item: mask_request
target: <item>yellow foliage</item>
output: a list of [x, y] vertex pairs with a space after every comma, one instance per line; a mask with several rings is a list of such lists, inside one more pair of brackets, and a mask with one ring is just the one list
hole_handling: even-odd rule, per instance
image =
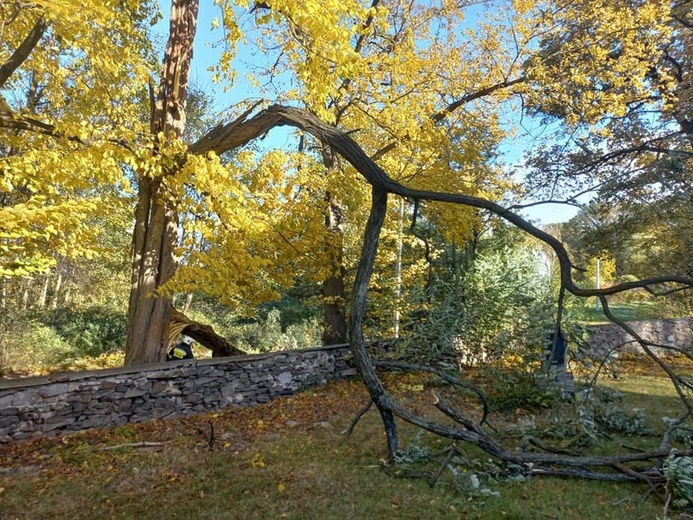
[[[9, 79], [0, 95], [0, 112], [13, 118], [34, 117], [40, 103], [39, 120], [53, 127], [53, 134], [72, 137], [58, 138], [0, 128], [0, 196], [3, 202], [0, 212], [0, 276], [24, 276], [43, 271], [55, 263], [57, 257], [91, 257], [100, 251], [94, 219], [125, 205], [130, 183], [122, 166], [130, 154], [127, 149], [113, 143], [131, 141], [144, 130], [136, 98], [142, 93], [150, 69], [148, 59], [152, 47], [142, 27], [156, 14], [150, 3], [141, 0], [105, 1], [84, 1], [77, 10], [73, 1], [65, 0], [37, 0], [10, 16], [11, 5], [0, 6], [0, 17], [4, 19], [0, 36], [0, 63], [5, 63], [41, 16], [47, 21], [47, 30], [24, 64]], [[92, 142], [90, 147], [77, 143], [75, 139]], [[41, 89], [32, 92], [31, 85]]]
[[[20, 11], [0, 32], [0, 63], [4, 63], [42, 15], [50, 27], [40, 44], [0, 93], [0, 110], [17, 118], [37, 116], [52, 128], [52, 136], [1, 129], [0, 188], [0, 276], [25, 275], [48, 268], [58, 256], [98, 255], [98, 232], [90, 223], [97, 216], [130, 204], [131, 182], [161, 181], [168, 202], [174, 202], [183, 221], [182, 239], [176, 251], [182, 267], [162, 291], [205, 289], [233, 306], [249, 306], [274, 297], [298, 279], [313, 283], [335, 273], [329, 254], [341, 248], [347, 273], [355, 263], [371, 195], [366, 184], [348, 163], [324, 160], [320, 146], [305, 135], [303, 152], [240, 150], [232, 157], [188, 155], [184, 142], [161, 135], [148, 137], [146, 96], [148, 77], [156, 70], [146, 26], [157, 14], [155, 6], [144, 0], [85, 0], [77, 10], [73, 0], [36, 0]], [[394, 0], [385, 5], [355, 0], [271, 0], [268, 9], [255, 7], [259, 51], [278, 57], [268, 74], [288, 77], [290, 86], [279, 100], [300, 103], [326, 121], [356, 132], [357, 141], [392, 176], [411, 187], [501, 200], [517, 186], [490, 160], [509, 131], [503, 116], [513, 92], [521, 92], [529, 102], [568, 111], [574, 119], [598, 121], [606, 109], [618, 115], [630, 101], [649, 95], [646, 73], [659, 44], [668, 37], [669, 6], [662, 0], [647, 1], [635, 8], [624, 0], [590, 0], [562, 5], [519, 0], [485, 11], [484, 22], [468, 23], [458, 2], [413, 2]], [[402, 216], [394, 209], [388, 214], [379, 254], [384, 266], [372, 279], [382, 301], [405, 305], [396, 297], [401, 285], [420, 283], [427, 270], [421, 241], [407, 232], [411, 211]], [[216, 80], [233, 86], [236, 45], [247, 37], [239, 25], [238, 10], [250, 8], [248, 0], [214, 0], [222, 15], [212, 25], [223, 29], [227, 47], [212, 69]], [[467, 208], [431, 203], [418, 207], [420, 220], [435, 225], [447, 240], [464, 243], [479, 226], [478, 212]], [[329, 199], [343, 208], [342, 237], [336, 237], [325, 229]], [[525, 63], [530, 82], [514, 89], [493, 87], [518, 78]], [[31, 103], [27, 88], [35, 81], [41, 88], [41, 109]], [[399, 249], [406, 256], [401, 272], [394, 272]]]
[[[606, 251], [602, 251], [598, 254], [599, 262], [599, 275], [600, 283], [603, 287], [603, 284], [614, 281], [616, 270], [616, 263], [613, 257]], [[597, 276], [597, 257], [591, 258], [587, 264], [584, 275], [587, 280], [595, 281]]]
[[650, 73], [660, 56], [660, 50], [664, 42], [668, 42], [672, 33], [671, 22], [671, 3], [665, 0], [651, 0], [634, 3], [621, 0], [586, 0], [567, 4], [558, 8], [548, 9], [542, 13], [542, 22], [548, 29], [542, 40], [543, 50], [532, 57], [528, 64], [528, 72], [534, 82], [542, 87], [527, 92], [529, 102], [565, 115], [569, 123], [596, 123], [607, 114], [623, 116], [631, 103], [648, 99], [655, 89], [664, 95], [663, 103], [671, 103], [675, 84], [660, 67], [655, 67], [662, 73], [655, 83], [651, 82]]

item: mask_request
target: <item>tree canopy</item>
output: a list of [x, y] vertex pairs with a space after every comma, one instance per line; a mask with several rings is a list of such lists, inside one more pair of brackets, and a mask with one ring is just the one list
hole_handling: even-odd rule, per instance
[[[607, 297], [639, 287], [656, 294], [690, 291], [691, 80], [690, 76], [691, 2], [598, 0], [559, 3], [523, 1], [471, 4], [454, 2], [336, 1], [217, 2], [226, 44], [213, 69], [217, 81], [232, 89], [238, 45], [251, 43], [272, 59], [256, 75], [259, 90], [193, 143], [185, 137], [194, 90], [190, 83], [199, 0], [172, 0], [164, 59], [158, 60], [148, 27], [160, 14], [149, 1], [86, 2], [79, 11], [70, 2], [18, 1], [1, 5], [0, 48], [0, 212], [0, 275], [6, 280], [42, 273], [59, 261], [96, 255], [105, 229], [96, 223], [130, 208], [132, 240], [126, 364], [161, 362], [174, 335], [181, 331], [171, 297], [177, 288], [202, 289], [237, 307], [271, 300], [296, 283], [322, 283], [323, 305], [335, 340], [348, 335], [359, 371], [384, 421], [391, 459], [399, 450], [395, 416], [439, 434], [476, 444], [508, 462], [560, 462], [557, 458], [510, 455], [477, 424], [439, 400], [438, 407], [461, 427], [436, 425], [402, 408], [385, 390], [365, 349], [365, 323], [382, 304], [401, 306], [402, 285], [425, 286], [425, 271], [438, 253], [419, 229], [425, 225], [447, 244], [473, 245], [489, 215], [519, 228], [551, 250], [558, 261], [557, 332], [566, 293], [599, 299], [611, 319]], [[576, 263], [560, 239], [523, 218], [512, 203], [524, 191], [531, 196], [574, 203], [582, 196], [597, 193], [605, 222], [615, 214], [662, 249], [661, 262], [634, 278], [601, 288], [583, 287], [575, 276]], [[540, 118], [557, 131], [529, 152], [527, 183], [511, 178], [498, 156], [522, 123], [513, 114]], [[676, 373], [639, 337], [639, 344], [670, 377], [690, 416], [690, 380]], [[281, 125], [296, 129], [290, 147], [266, 150], [255, 145], [260, 138]], [[591, 464], [580, 456], [564, 464]], [[387, 205], [394, 195], [400, 205]]]

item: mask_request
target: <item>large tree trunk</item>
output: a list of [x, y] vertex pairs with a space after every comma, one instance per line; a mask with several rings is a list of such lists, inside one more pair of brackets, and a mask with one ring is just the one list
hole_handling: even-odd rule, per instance
[[[327, 240], [325, 246], [329, 272], [322, 285], [323, 303], [323, 345], [347, 343], [347, 324], [345, 315], [346, 295], [344, 278], [345, 274], [343, 255], [343, 243], [344, 239], [343, 222], [343, 215], [344, 211], [340, 203], [332, 193], [328, 191], [325, 196], [326, 207], [325, 224], [327, 231]], [[325, 167], [327, 168], [328, 174], [334, 170], [335, 164], [334, 151], [328, 146], [324, 144], [322, 154]]]
[[345, 313], [346, 296], [344, 279], [345, 273], [343, 258], [343, 233], [342, 216], [343, 210], [339, 204], [329, 192], [326, 197], [328, 204], [325, 223], [328, 233], [328, 238], [326, 246], [329, 274], [322, 285], [324, 313], [323, 344], [327, 345], [345, 343], [347, 339], [347, 327]]
[[172, 306], [170, 297], [166, 295], [157, 295], [155, 291], [175, 273], [175, 262], [173, 251], [177, 237], [177, 216], [174, 209], [160, 200], [161, 183], [147, 179], [141, 179], [133, 240], [131, 290], [129, 308], [129, 320], [125, 362], [128, 365], [159, 362], [165, 360], [168, 337], [168, 327]]
[[[178, 216], [174, 206], [165, 193], [164, 178], [141, 176], [139, 180], [139, 189], [133, 237], [131, 287], [129, 306], [129, 322], [125, 361], [126, 365], [158, 362], [165, 360], [172, 303], [170, 296], [156, 293], [158, 289], [175, 273], [176, 263], [173, 252], [178, 238]], [[198, 12], [198, 0], [173, 0], [170, 18], [170, 33], [165, 55], [161, 80], [152, 109], [150, 130], [155, 142], [162, 132], [167, 139], [181, 138], [185, 125], [187, 84]], [[170, 170], [163, 175], [176, 175], [176, 170]]]

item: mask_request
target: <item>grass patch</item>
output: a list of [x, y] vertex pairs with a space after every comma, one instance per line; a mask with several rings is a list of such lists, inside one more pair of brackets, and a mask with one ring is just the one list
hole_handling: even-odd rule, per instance
[[[622, 303], [610, 305], [610, 309], [617, 318], [624, 321], [638, 321], [663, 318], [672, 318], [677, 316], [671, 316], [663, 312], [661, 306], [653, 302], [635, 302], [631, 303]], [[576, 307], [572, 309], [573, 317], [574, 321], [590, 324], [596, 324], [611, 323], [605, 315], [601, 307], [597, 310], [593, 302], [591, 305], [587, 306]]]
[[[385, 473], [380, 460], [385, 456], [385, 440], [377, 411], [365, 415], [350, 438], [341, 434], [367, 398], [362, 385], [355, 381], [332, 384], [260, 406], [186, 418], [130, 425], [109, 431], [91, 431], [56, 439], [46, 439], [0, 447], [0, 517], [4, 519], [89, 519], [94, 518], [153, 519], [294, 519], [299, 520], [343, 518], [389, 519], [561, 519], [594, 518], [634, 520], [661, 518], [664, 505], [643, 486], [538, 477], [520, 482], [491, 482], [487, 484], [501, 496], [478, 496], [459, 488], [451, 474], [445, 474], [433, 488], [423, 479], [395, 478]], [[661, 415], [677, 405], [664, 381], [647, 374], [628, 374], [611, 383], [623, 392], [628, 403], [644, 404]], [[401, 386], [415, 408], [431, 401], [428, 392], [415, 391], [408, 378]], [[426, 434], [420, 441], [434, 450], [446, 443]], [[518, 411], [494, 417], [495, 425], [522, 416], [524, 412]], [[403, 442], [415, 438], [416, 430], [403, 424], [401, 434]], [[151, 449], [125, 445], [143, 442], [162, 443]], [[614, 445], [633, 441], [625, 438], [613, 440]], [[472, 449], [469, 458], [484, 458]], [[215, 438], [209, 450], [212, 430]]]

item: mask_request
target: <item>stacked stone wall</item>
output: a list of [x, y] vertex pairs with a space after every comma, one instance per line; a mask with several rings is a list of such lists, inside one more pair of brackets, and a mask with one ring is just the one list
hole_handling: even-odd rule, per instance
[[248, 406], [267, 402], [277, 397], [292, 394], [304, 388], [355, 375], [356, 371], [347, 360], [350, 349], [345, 344], [323, 348], [249, 356], [170, 362], [142, 367], [128, 367], [96, 371], [55, 374], [50, 376], [0, 381], [0, 443], [93, 428], [107, 428], [159, 418], [173, 418], [222, 409], [231, 406]]
[[[96, 371], [55, 374], [49, 376], [0, 381], [0, 443], [95, 428], [106, 428], [155, 419], [172, 418], [218, 410], [231, 406], [249, 406], [267, 402], [279, 396], [290, 395], [301, 389], [357, 375], [357, 371], [349, 361], [349, 349], [346, 344], [327, 347], [249, 356], [171, 362], [143, 367], [128, 367]], [[652, 320], [628, 323], [637, 333], [653, 343], [693, 352], [693, 317], [670, 320]], [[594, 356], [602, 356], [616, 346], [620, 351], [638, 349], [633, 337], [616, 325], [591, 326], [588, 331], [589, 348]], [[670, 351], [662, 347], [661, 352]]]
[[[674, 352], [668, 346], [688, 352], [693, 352], [693, 317], [673, 319], [646, 320], [627, 323], [633, 331], [644, 339], [662, 347], [653, 347], [659, 355]], [[592, 356], [599, 357], [606, 355], [615, 348], [617, 353], [630, 352], [643, 352], [634, 337], [615, 324], [588, 327], [588, 343]]]

